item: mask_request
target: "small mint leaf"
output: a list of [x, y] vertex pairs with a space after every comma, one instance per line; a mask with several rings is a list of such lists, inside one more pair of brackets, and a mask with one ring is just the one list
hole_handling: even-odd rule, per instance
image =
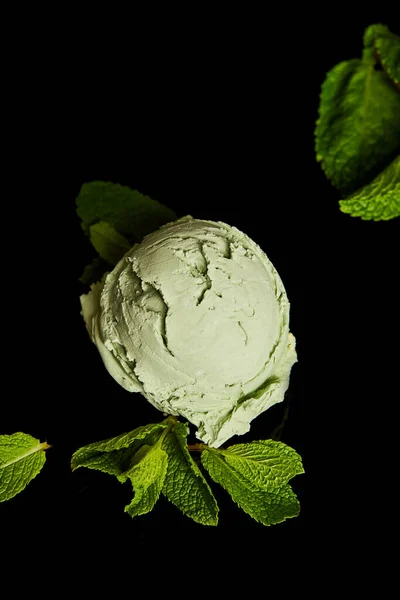
[[82, 466], [96, 469], [96, 463], [101, 453], [108, 453], [119, 450], [128, 448], [134, 445], [136, 441], [145, 442], [146, 438], [152, 435], [158, 436], [169, 425], [165, 422], [155, 423], [139, 427], [132, 431], [109, 439], [98, 442], [94, 442], [79, 449], [73, 454], [71, 461], [72, 471]]
[[89, 227], [90, 241], [102, 259], [108, 262], [110, 265], [115, 266], [128, 250], [130, 250], [131, 246], [130, 242], [113, 228], [108, 222], [100, 221]]
[[152, 510], [160, 494], [164, 481], [167, 468], [167, 454], [161, 447], [164, 436], [171, 425], [167, 418], [162, 422], [139, 427], [132, 431], [100, 442], [95, 442], [76, 451], [73, 456], [71, 462], [72, 470], [82, 467], [98, 470], [116, 476], [120, 482], [131, 481], [135, 493], [133, 501], [124, 509], [132, 516], [143, 514]]
[[133, 441], [131, 447], [118, 450], [114, 450], [107, 452], [97, 452], [93, 453], [85, 459], [81, 459], [80, 464], [72, 468], [74, 470], [79, 467], [85, 467], [93, 470], [97, 470], [107, 474], [116, 476], [120, 482], [124, 482], [127, 478], [124, 474], [126, 470], [129, 466], [133, 458], [135, 452], [140, 446], [141, 441]]
[[82, 221], [82, 227], [89, 236], [91, 226], [101, 221], [105, 221], [120, 234], [129, 240], [131, 245], [135, 242], [140, 242], [144, 236], [156, 230], [162, 225], [177, 219], [177, 215], [171, 209], [143, 194], [126, 186], [114, 183], [101, 181], [94, 181], [83, 184], [76, 200], [77, 212]]

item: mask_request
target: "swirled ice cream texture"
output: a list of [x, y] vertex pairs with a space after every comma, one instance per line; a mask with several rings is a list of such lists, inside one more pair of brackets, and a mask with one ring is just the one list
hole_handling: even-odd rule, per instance
[[209, 445], [217, 447], [234, 435], [247, 432], [253, 419], [274, 404], [282, 401], [289, 382], [290, 370], [296, 359], [294, 336], [289, 333], [289, 304], [283, 284], [276, 270], [260, 247], [241, 231], [224, 223], [193, 219], [188, 217], [164, 226], [146, 237], [129, 251], [102, 283], [95, 284], [89, 294], [81, 297], [83, 313], [87, 326], [107, 369], [117, 382], [130, 392], [140, 392], [158, 409], [164, 413], [182, 416], [198, 427], [197, 437]]

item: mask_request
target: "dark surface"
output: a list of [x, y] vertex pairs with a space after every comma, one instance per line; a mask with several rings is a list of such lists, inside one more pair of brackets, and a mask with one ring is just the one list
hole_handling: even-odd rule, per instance
[[[339, 61], [360, 55], [363, 27], [377, 20], [375, 16], [361, 23], [339, 23], [337, 31], [290, 30], [291, 46], [299, 50], [278, 61], [278, 39], [273, 43], [251, 34], [245, 48], [234, 39], [226, 43], [232, 52], [201, 53], [197, 47], [188, 62], [157, 57], [155, 70], [148, 69], [145, 83], [133, 76], [134, 91], [122, 95], [128, 106], [99, 109], [101, 86], [96, 72], [83, 73], [83, 87], [74, 79], [73, 115], [65, 98], [62, 133], [49, 132], [50, 159], [45, 168], [33, 151], [35, 176], [30, 180], [35, 200], [26, 207], [24, 246], [30, 250], [19, 268], [30, 295], [16, 294], [6, 326], [11, 332], [11, 365], [3, 372], [11, 398], [2, 397], [6, 410], [1, 422], [1, 434], [21, 430], [52, 444], [44, 470], [19, 496], [0, 506], [0, 523], [12, 533], [29, 530], [51, 542], [70, 539], [87, 546], [107, 539], [117, 545], [128, 536], [132, 543], [150, 541], [161, 532], [166, 538], [192, 536], [197, 545], [228, 547], [229, 541], [286, 543], [300, 551], [306, 538], [306, 520], [317, 518], [322, 532], [332, 532], [336, 521], [361, 521], [358, 505], [351, 492], [347, 498], [348, 511], [342, 507], [338, 479], [354, 490], [353, 468], [343, 467], [343, 443], [366, 418], [360, 406], [372, 406], [375, 362], [382, 324], [377, 314], [390, 315], [393, 289], [392, 280], [400, 222], [372, 223], [352, 218], [339, 212], [338, 195], [315, 162], [313, 135], [320, 85], [327, 70]], [[179, 214], [226, 222], [244, 231], [261, 246], [280, 273], [291, 303], [291, 329], [297, 339], [298, 363], [294, 366], [285, 405], [277, 405], [255, 420], [249, 434], [235, 442], [266, 438], [280, 421], [288, 399], [291, 406], [281, 439], [302, 454], [307, 473], [291, 481], [303, 508], [299, 517], [270, 528], [262, 527], [235, 506], [223, 491], [212, 485], [220, 505], [220, 524], [216, 529], [195, 525], [162, 497], [152, 513], [132, 520], [122, 510], [132, 497], [129, 485], [103, 474], [83, 469], [70, 473], [69, 462], [72, 453], [82, 445], [116, 435], [162, 417], [142, 396], [128, 394], [108, 375], [80, 317], [79, 295], [86, 290], [77, 280], [92, 253], [75, 213], [74, 201], [83, 182], [94, 180], [110, 180], [133, 187], [173, 208]], [[371, 377], [371, 386], [360, 389], [366, 376]], [[358, 462], [358, 453], [350, 453], [352, 465]], [[109, 76], [99, 71], [100, 82]], [[377, 21], [389, 22], [380, 14]]]

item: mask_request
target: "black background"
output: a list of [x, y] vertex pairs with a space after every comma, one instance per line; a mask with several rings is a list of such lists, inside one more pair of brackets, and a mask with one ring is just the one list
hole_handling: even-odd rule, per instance
[[[161, 43], [149, 38], [132, 40], [127, 66], [108, 56], [109, 47], [99, 31], [92, 48], [80, 55], [76, 73], [66, 51], [58, 66], [36, 80], [28, 68], [29, 117], [13, 120], [19, 136], [11, 136], [13, 150], [29, 164], [8, 177], [13, 191], [8, 202], [10, 230], [19, 223], [12, 257], [6, 263], [14, 291], [12, 302], [6, 301], [7, 318], [4, 323], [3, 398], [1, 433], [24, 431], [53, 445], [42, 472], [19, 496], [0, 506], [0, 520], [4, 531], [33, 531], [50, 546], [72, 539], [85, 547], [108, 540], [117, 545], [123, 540], [143, 543], [159, 537], [196, 539], [196, 546], [229, 548], [230, 540], [291, 545], [300, 551], [306, 536], [306, 521], [318, 519], [321, 535], [331, 535], [337, 523], [361, 524], [364, 517], [356, 499], [354, 468], [360, 453], [351, 453], [351, 468], [342, 466], [344, 439], [350, 446], [357, 429], [363, 427], [365, 416], [359, 406], [373, 407], [373, 386], [377, 376], [376, 350], [382, 324], [376, 314], [390, 316], [399, 222], [367, 223], [340, 213], [338, 192], [332, 188], [315, 160], [313, 134], [320, 88], [326, 72], [337, 62], [360, 55], [364, 27], [376, 21], [391, 24], [386, 15], [376, 14], [359, 21], [325, 16], [313, 26], [306, 15], [268, 25], [254, 17], [214, 26], [211, 18], [204, 29], [197, 21]], [[79, 295], [86, 290], [77, 280], [92, 254], [75, 212], [75, 199], [84, 181], [109, 180], [133, 187], [173, 208], [179, 214], [226, 222], [244, 231], [262, 247], [281, 275], [291, 303], [291, 329], [297, 339], [298, 363], [294, 366], [285, 403], [272, 408], [254, 421], [249, 434], [232, 442], [266, 438], [281, 419], [287, 400], [291, 406], [281, 439], [303, 455], [306, 474], [291, 481], [302, 507], [299, 517], [265, 529], [237, 508], [218, 486], [212, 485], [221, 508], [218, 528], [197, 526], [162, 497], [151, 514], [131, 519], [122, 511], [132, 495], [128, 484], [122, 485], [109, 476], [83, 469], [70, 473], [69, 460], [79, 446], [118, 434], [162, 417], [142, 396], [128, 394], [108, 375], [93, 344], [89, 340], [80, 314]], [[350, 491], [345, 502], [338, 491], [338, 481], [345, 481]], [[21, 205], [22, 182], [28, 186], [30, 200]]]

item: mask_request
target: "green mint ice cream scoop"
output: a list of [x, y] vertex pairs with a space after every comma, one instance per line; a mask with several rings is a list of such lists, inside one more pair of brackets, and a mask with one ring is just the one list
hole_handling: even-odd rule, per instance
[[139, 392], [158, 409], [164, 413], [182, 416], [198, 427], [197, 438], [217, 448], [233, 435], [248, 432], [252, 419], [282, 399], [288, 386], [291, 367], [296, 362], [295, 339], [289, 331], [289, 304], [283, 284], [276, 270], [260, 247], [241, 231], [224, 223], [201, 220], [186, 217], [162, 227], [134, 246], [102, 281], [92, 286], [90, 293], [81, 297], [82, 312], [91, 337], [98, 349], [108, 371], [120, 385], [130, 392]]

